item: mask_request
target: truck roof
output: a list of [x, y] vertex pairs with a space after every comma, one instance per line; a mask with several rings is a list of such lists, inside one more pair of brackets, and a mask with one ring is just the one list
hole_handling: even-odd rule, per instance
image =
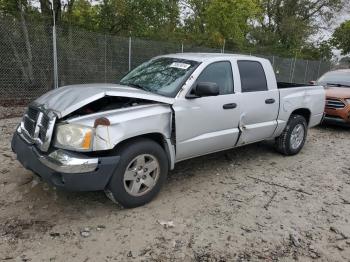
[[350, 73], [350, 69], [338, 69], [336, 70], [332, 70], [328, 72], [337, 72]]
[[185, 59], [202, 62], [209, 60], [220, 58], [220, 59], [227, 58], [227, 59], [232, 58], [248, 58], [259, 59], [263, 59], [263, 58], [247, 55], [237, 54], [217, 53], [176, 53], [172, 54], [163, 55], [160, 57], [172, 57], [176, 58]]

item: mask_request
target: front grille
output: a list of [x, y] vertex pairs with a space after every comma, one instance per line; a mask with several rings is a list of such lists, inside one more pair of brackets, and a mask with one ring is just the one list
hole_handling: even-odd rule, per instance
[[47, 133], [49, 127], [50, 119], [44, 114], [41, 119], [41, 121], [39, 133], [39, 138], [41, 141], [45, 141]]
[[31, 138], [35, 138], [34, 137], [36, 122], [36, 118], [35, 120], [30, 118], [28, 115], [25, 115], [23, 121], [24, 128], [28, 133], [31, 137]]
[[326, 99], [326, 108], [333, 109], [341, 109], [345, 107], [345, 105], [341, 100], [335, 99]]
[[41, 126], [45, 128], [46, 130], [49, 124], [50, 119], [49, 118], [46, 114], [43, 114], [41, 122]]
[[36, 120], [38, 116], [39, 112], [39, 110], [33, 107], [29, 107], [27, 111], [27, 113], [26, 113], [29, 118], [34, 120], [34, 119]]
[[53, 128], [55, 118], [51, 118], [46, 112], [42, 111], [38, 108], [30, 106], [25, 114], [23, 118], [22, 124], [22, 128], [27, 138], [38, 145], [41, 150], [45, 151], [48, 149]]

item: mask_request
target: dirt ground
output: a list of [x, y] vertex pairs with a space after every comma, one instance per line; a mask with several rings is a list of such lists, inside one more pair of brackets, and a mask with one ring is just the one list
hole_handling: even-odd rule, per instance
[[292, 157], [285, 157], [275, 152], [271, 144], [266, 142], [211, 155], [180, 163], [170, 174], [167, 182], [156, 199], [146, 206], [134, 209], [123, 209], [107, 199], [103, 192], [71, 193], [57, 191], [33, 179], [32, 173], [21, 167], [10, 149], [10, 140], [19, 118], [0, 119], [0, 261], [168, 261], [296, 261], [350, 261], [350, 164], [349, 160], [350, 146], [350, 129], [339, 127], [318, 127], [310, 130], [307, 142], [301, 153]]

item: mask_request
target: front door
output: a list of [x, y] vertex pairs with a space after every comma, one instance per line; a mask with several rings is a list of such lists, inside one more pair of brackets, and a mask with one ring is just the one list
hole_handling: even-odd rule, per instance
[[176, 159], [177, 161], [222, 150], [232, 148], [237, 141], [239, 133], [238, 127], [239, 117], [239, 107], [238, 100], [234, 92], [231, 62], [227, 61], [223, 61], [210, 64], [205, 68], [199, 76], [194, 85], [200, 82], [208, 82], [217, 83], [221, 93], [217, 96], [202, 97], [190, 99], [177, 99], [173, 106], [175, 113], [176, 137]]

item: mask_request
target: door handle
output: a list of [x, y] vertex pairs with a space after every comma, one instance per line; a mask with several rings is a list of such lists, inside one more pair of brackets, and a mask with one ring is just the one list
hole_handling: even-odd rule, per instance
[[275, 103], [275, 99], [271, 98], [270, 99], [266, 99], [265, 102], [267, 104], [271, 104]]
[[233, 109], [237, 107], [237, 104], [235, 103], [231, 103], [223, 105], [223, 109]]

